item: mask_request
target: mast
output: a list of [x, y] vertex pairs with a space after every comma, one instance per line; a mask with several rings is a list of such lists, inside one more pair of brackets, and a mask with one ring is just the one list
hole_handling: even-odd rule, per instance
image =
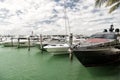
[[72, 47], [73, 38], [73, 35], [70, 30], [70, 26], [69, 19], [67, 15], [66, 7], [66, 3], [65, 0], [64, 1], [64, 9], [65, 21], [66, 34], [66, 36], [68, 32], [67, 31], [67, 27], [68, 25], [69, 35], [69, 50], [68, 48], [69, 53], [69, 57], [72, 62], [73, 58]]
[[65, 0], [64, 1], [64, 13], [65, 19], [65, 23], [66, 35], [67, 35], [69, 31], [69, 35], [71, 33], [70, 24], [69, 18], [68, 17], [66, 8], [66, 4]]
[[67, 35], [67, 24], [66, 17], [67, 19], [66, 10], [66, 4], [65, 0], [64, 1], [64, 14], [65, 22], [64, 21], [65, 25], [66, 34], [64, 35]]

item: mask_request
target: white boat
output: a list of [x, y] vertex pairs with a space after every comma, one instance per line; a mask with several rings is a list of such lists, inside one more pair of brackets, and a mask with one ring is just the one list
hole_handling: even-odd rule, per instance
[[16, 47], [18, 43], [17, 39], [7, 38], [6, 39], [6, 40], [2, 42], [2, 45], [5, 47]]
[[5, 47], [18, 47], [18, 48], [22, 47], [26, 47], [30, 46], [30, 47], [34, 46], [34, 41], [32, 40], [31, 39], [29, 44], [28, 38], [8, 38], [6, 41], [2, 42], [2, 45]]
[[55, 39], [51, 38], [53, 39], [46, 39], [41, 41], [43, 42], [39, 41], [34, 44], [36, 45], [34, 46], [38, 47], [40, 50], [42, 45], [43, 49], [44, 47], [45, 46], [53, 44], [63, 44], [65, 42], [60, 39]]
[[32, 47], [34, 46], [34, 41], [30, 40], [30, 44], [29, 42], [26, 38], [25, 40], [20, 40], [17, 45], [18, 48], [27, 47], [29, 46]]
[[[83, 43], [86, 39], [85, 37], [81, 37], [77, 38], [78, 37], [73, 36], [73, 39], [72, 44], [75, 45], [79, 43]], [[68, 44], [69, 42], [69, 35], [66, 40], [67, 42]]]
[[[41, 50], [43, 46], [45, 46], [49, 44], [51, 40], [49, 39], [45, 40], [42, 40], [42, 43], [40, 40], [36, 42], [35, 43], [35, 47], [39, 48]], [[42, 46], [42, 47], [41, 48], [41, 46]]]
[[93, 34], [89, 39], [85, 39], [87, 40], [83, 42], [85, 43], [81, 43], [74, 46], [72, 50], [75, 55], [75, 56], [83, 65], [88, 67], [89, 66], [96, 66], [107, 65], [113, 63], [113, 64], [119, 62], [120, 62], [120, 51], [119, 47], [120, 48], [119, 44], [120, 44], [117, 40], [117, 36], [119, 36], [114, 32], [101, 32], [103, 33], [99, 33]]
[[53, 54], [68, 54], [68, 50], [69, 46], [68, 44], [50, 44], [46, 46], [44, 46], [44, 49], [47, 49], [45, 50]]

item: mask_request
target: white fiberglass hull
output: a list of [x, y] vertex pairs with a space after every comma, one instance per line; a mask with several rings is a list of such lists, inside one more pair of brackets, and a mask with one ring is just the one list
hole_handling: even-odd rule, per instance
[[68, 47], [63, 47], [65, 48], [47, 48], [47, 51], [50, 52], [67, 52], [68, 51]]
[[47, 49], [45, 50], [53, 54], [68, 54], [68, 50], [69, 46], [66, 44], [58, 44], [54, 45], [49, 45], [44, 47], [44, 49]]
[[1, 44], [5, 47], [16, 47], [18, 44], [18, 42], [13, 42], [15, 43], [9, 42], [4, 42]]
[[31, 41], [29, 46], [29, 44], [28, 41], [22, 41], [18, 43], [17, 41], [12, 42], [14, 43], [7, 41], [5, 42], [4, 42], [1, 44], [5, 47], [26, 47], [31, 46], [30, 47], [34, 46], [34, 43], [32, 42]]

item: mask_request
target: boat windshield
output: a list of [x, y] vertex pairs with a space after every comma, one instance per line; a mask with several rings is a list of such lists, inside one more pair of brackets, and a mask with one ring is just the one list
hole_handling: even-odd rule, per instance
[[114, 34], [104, 34], [104, 38], [109, 39], [116, 39], [116, 35]]
[[95, 34], [90, 36], [92, 37], [90, 38], [98, 38], [111, 39], [116, 39], [116, 35], [114, 34]]
[[103, 34], [93, 34], [95, 35], [91, 35], [91, 38], [104, 38]]

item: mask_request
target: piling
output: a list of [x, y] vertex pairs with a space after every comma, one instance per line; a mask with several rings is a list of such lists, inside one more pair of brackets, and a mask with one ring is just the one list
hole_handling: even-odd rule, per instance
[[28, 37], [28, 51], [30, 51], [30, 37]]
[[73, 34], [71, 33], [70, 32], [69, 41], [69, 57], [71, 61], [73, 60], [73, 56], [72, 49], [73, 38]]
[[21, 47], [20, 46], [20, 38], [18, 38], [18, 41], [17, 48]]
[[120, 30], [119, 28], [116, 28], [115, 31], [117, 36], [116, 41], [117, 46], [120, 42], [119, 43], [120, 37], [120, 32], [119, 34]]
[[2, 36], [0, 39], [1, 43], [2, 41]]
[[69, 40], [69, 45], [71, 48], [73, 41], [73, 35], [74, 34], [70, 33]]
[[13, 48], [13, 37], [11, 37], [11, 45]]
[[40, 34], [40, 49], [43, 50], [42, 39], [42, 34]]

